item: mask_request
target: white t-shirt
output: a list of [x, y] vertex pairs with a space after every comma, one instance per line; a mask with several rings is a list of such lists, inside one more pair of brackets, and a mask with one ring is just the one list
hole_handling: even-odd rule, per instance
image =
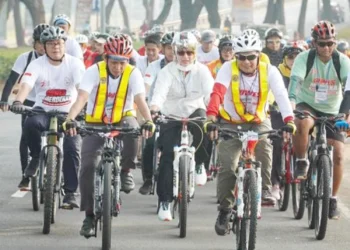
[[[142, 75], [143, 76], [144, 76], [147, 68], [150, 63], [148, 60], [147, 56], [139, 56], [136, 60], [136, 67], [141, 71]], [[159, 53], [159, 58], [156, 60], [164, 58], [164, 55], [160, 54]]]
[[155, 84], [156, 79], [158, 74], [161, 69], [161, 61], [165, 59], [163, 58], [161, 59], [159, 59], [149, 64], [149, 65], [146, 70], [144, 77], [144, 83], [150, 87], [150, 89], [148, 95], [148, 100], [151, 100], [153, 95]]
[[[96, 96], [98, 88], [100, 81], [98, 66], [95, 64], [88, 68], [85, 73], [83, 77], [82, 83], [78, 89], [88, 92], [89, 96], [86, 113], [90, 115], [92, 114], [95, 104]], [[133, 110], [134, 96], [145, 92], [145, 88], [143, 83], [143, 79], [140, 71], [136, 68], [134, 68], [130, 75], [127, 95], [124, 107], [123, 112]], [[105, 114], [110, 119], [112, 110], [114, 105], [116, 93], [118, 89], [121, 78], [120, 76], [114, 80], [112, 77], [108, 76], [108, 95], [107, 101], [105, 107]]]
[[196, 62], [190, 72], [185, 76], [183, 72], [178, 69], [175, 62], [171, 62], [165, 66], [158, 74], [155, 84], [154, 92], [150, 104], [159, 107], [161, 112], [166, 115], [173, 115], [185, 118], [189, 117], [195, 110], [200, 109], [206, 110], [206, 107], [209, 101], [212, 90], [214, 84], [214, 80], [207, 66], [200, 63]]
[[[27, 65], [27, 64], [30, 54], [33, 54], [29, 63], [33, 61], [39, 57], [39, 56], [36, 52], [32, 51], [30, 51], [22, 54], [17, 58], [13, 66], [12, 70], [20, 75], [24, 74], [24, 71]], [[29, 94], [26, 99], [33, 102], [35, 101], [35, 90], [33, 89]], [[22, 78], [21, 81], [22, 83]]]
[[81, 83], [81, 79], [85, 70], [83, 62], [75, 57], [65, 54], [62, 64], [56, 66], [51, 64], [50, 63], [46, 55], [42, 56], [30, 63], [21, 81], [24, 84], [28, 84], [30, 87], [35, 88], [36, 98], [34, 106], [39, 106], [43, 108], [47, 111], [56, 110], [63, 112], [68, 112], [75, 101], [77, 97], [77, 91], [76, 87]]
[[79, 44], [74, 38], [68, 37], [66, 43], [66, 53], [72, 56], [79, 58], [79, 59], [83, 60], [83, 53], [81, 48]]
[[[293, 116], [292, 108], [288, 98], [288, 94], [284, 84], [283, 79], [280, 73], [276, 67], [272, 65], [268, 65], [268, 80], [269, 88], [275, 96], [275, 99], [282, 114], [283, 118], [285, 118], [289, 116]], [[247, 76], [240, 74], [239, 78], [240, 88], [240, 97], [241, 101], [247, 110], [250, 114], [255, 114], [257, 106], [259, 99], [259, 73], [254, 76]], [[232, 61], [228, 61], [230, 62], [225, 62], [219, 71], [215, 80], [215, 82], [224, 85], [227, 90], [224, 98], [223, 107], [234, 120], [241, 120], [235, 109], [233, 102], [231, 83], [232, 77]], [[266, 101], [265, 111], [267, 111], [269, 107], [268, 101]]]
[[202, 46], [201, 45], [197, 47], [197, 61], [204, 64], [208, 64], [210, 62], [219, 59], [220, 57], [219, 51], [217, 47], [213, 46], [213, 47], [210, 52], [206, 53], [202, 50]]

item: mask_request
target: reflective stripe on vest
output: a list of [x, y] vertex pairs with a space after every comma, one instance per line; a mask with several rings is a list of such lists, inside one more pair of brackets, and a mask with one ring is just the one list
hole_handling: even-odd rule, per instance
[[[107, 99], [108, 91], [108, 76], [107, 72], [106, 63], [103, 61], [98, 63], [99, 75], [100, 81], [96, 95], [95, 101], [93, 109], [92, 115], [86, 115], [86, 122], [96, 123], [100, 123], [104, 122], [105, 111], [105, 107]], [[117, 123], [121, 120], [123, 116], [128, 115], [133, 115], [133, 111], [123, 112], [123, 111], [127, 95], [129, 80], [132, 71], [134, 67], [128, 64], [125, 69], [121, 77], [117, 91], [115, 97], [113, 109], [111, 113], [112, 115], [110, 123]]]
[[232, 63], [232, 77], [231, 88], [234, 107], [236, 112], [242, 120], [236, 120], [230, 117], [230, 116], [222, 107], [219, 111], [221, 117], [226, 120], [236, 123], [243, 123], [250, 122], [259, 123], [265, 120], [267, 116], [265, 109], [269, 91], [268, 79], [267, 64], [259, 61], [259, 95], [258, 102], [255, 115], [250, 114], [245, 112], [245, 107], [241, 100], [240, 95], [239, 70], [237, 66], [235, 59]]

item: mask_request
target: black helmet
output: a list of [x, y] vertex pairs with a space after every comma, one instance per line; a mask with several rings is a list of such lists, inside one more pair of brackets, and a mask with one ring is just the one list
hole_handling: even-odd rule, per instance
[[344, 40], [340, 40], [339, 42], [338, 40], [337, 46], [337, 50], [344, 53], [346, 50], [349, 50], [349, 44], [348, 42]]
[[47, 24], [42, 23], [38, 25], [34, 28], [32, 37], [33, 39], [33, 41], [40, 41], [40, 37], [42, 32], [46, 29], [46, 28], [51, 27]]
[[276, 36], [280, 38], [281, 40], [283, 36], [283, 33], [277, 28], [268, 28], [270, 29], [266, 30], [265, 35], [265, 40], [271, 37]]
[[302, 44], [301, 44], [296, 41], [297, 42], [293, 42], [290, 44], [286, 45], [283, 49], [283, 59], [286, 56], [293, 54], [298, 54], [304, 51], [305, 51], [305, 49]]
[[224, 36], [220, 38], [218, 46], [218, 47], [220, 51], [223, 47], [224, 46], [226, 45], [233, 46], [233, 41], [232, 36], [227, 35], [229, 36]]
[[167, 45], [167, 44], [171, 45], [174, 37], [174, 34], [176, 33], [172, 32], [169, 32], [165, 33], [162, 37], [160, 41], [162, 45]]

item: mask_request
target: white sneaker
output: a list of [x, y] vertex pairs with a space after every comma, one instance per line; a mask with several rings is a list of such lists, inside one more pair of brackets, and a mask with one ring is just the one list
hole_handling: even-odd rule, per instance
[[280, 200], [281, 198], [280, 194], [280, 190], [279, 185], [274, 185], [271, 190], [271, 194], [276, 200]]
[[158, 218], [162, 221], [172, 221], [172, 216], [170, 206], [170, 202], [160, 202], [160, 205], [158, 213]]
[[196, 166], [196, 174], [195, 179], [196, 185], [201, 186], [205, 185], [207, 181], [207, 177], [206, 170], [204, 166], [204, 164], [200, 164], [202, 165]]

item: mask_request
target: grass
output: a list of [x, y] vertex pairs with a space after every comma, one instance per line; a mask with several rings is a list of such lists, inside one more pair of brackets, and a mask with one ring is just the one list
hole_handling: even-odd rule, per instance
[[347, 26], [346, 28], [340, 29], [337, 33], [337, 38], [346, 39], [346, 40], [350, 40], [350, 30]]

